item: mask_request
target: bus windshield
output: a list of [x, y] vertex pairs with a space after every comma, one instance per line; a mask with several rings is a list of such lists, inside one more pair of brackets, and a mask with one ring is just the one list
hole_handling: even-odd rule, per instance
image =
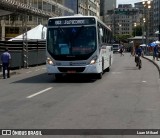
[[58, 60], [62, 59], [63, 60], [67, 60], [73, 58], [71, 59], [76, 60], [80, 59], [83, 60], [89, 58], [93, 52], [95, 52], [97, 46], [96, 45], [97, 41], [96, 40], [96, 27], [92, 26], [88, 26], [70, 27], [65, 27], [59, 26], [61, 27], [52, 28], [48, 28], [47, 47], [48, 51], [54, 58], [54, 59]]

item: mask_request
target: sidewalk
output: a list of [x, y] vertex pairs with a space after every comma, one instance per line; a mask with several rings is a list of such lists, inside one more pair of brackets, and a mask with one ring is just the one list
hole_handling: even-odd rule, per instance
[[[160, 61], [155, 60], [157, 59], [153, 60], [153, 56], [144, 56], [144, 58], [148, 60], [154, 64], [157, 68], [159, 72], [159, 78], [160, 76]], [[160, 59], [159, 58], [159, 60], [160, 60]]]
[[[17, 74], [16, 73], [16, 70], [10, 70], [10, 76], [13, 75]], [[3, 73], [1, 68], [0, 70], [0, 79], [4, 78], [3, 77]]]
[[[40, 71], [45, 69], [46, 71], [46, 66], [44, 65], [38, 65], [40, 66], [36, 66], [30, 67], [26, 69], [27, 68], [23, 69], [25, 68], [17, 69], [10, 70], [10, 76], [18, 74], [20, 74], [28, 72], [35, 72]], [[3, 79], [2, 67], [1, 69], [0, 67], [0, 79]]]

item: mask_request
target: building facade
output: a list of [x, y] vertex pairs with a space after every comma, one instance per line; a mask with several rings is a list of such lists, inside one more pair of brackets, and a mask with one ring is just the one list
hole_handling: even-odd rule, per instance
[[99, 17], [100, 15], [100, 0], [68, 0], [66, 1], [65, 2], [65, 6], [72, 9], [73, 11], [74, 9], [75, 14], [80, 14], [88, 16], [91, 15], [91, 16], [95, 16]]
[[116, 8], [116, 6], [117, 0], [100, 0], [100, 16], [104, 16], [107, 15], [108, 10], [114, 10], [112, 9]]
[[108, 15], [106, 19], [106, 24], [110, 26], [112, 28], [114, 36], [115, 35], [132, 35], [134, 26], [136, 22], [136, 25], [140, 25], [140, 17], [139, 10], [136, 8], [132, 7], [132, 5], [130, 4], [121, 4], [117, 6], [119, 7], [112, 10], [108, 11]]
[[[75, 14], [74, 13], [73, 10], [71, 10], [68, 8], [64, 6], [64, 0], [14, 0], [18, 3], [27, 7], [32, 8], [32, 7], [38, 11], [39, 10], [42, 12], [46, 12], [51, 13], [55, 16], [62, 16], [66, 14], [71, 15]], [[0, 37], [1, 40], [6, 40], [15, 37], [20, 34], [24, 33], [23, 27], [24, 19], [23, 21], [24, 15], [19, 12], [16, 12], [9, 15], [4, 16], [1, 18]], [[36, 16], [26, 12], [27, 16], [25, 21], [27, 25], [27, 30], [29, 30], [34, 27], [40, 24], [46, 25], [48, 20], [48, 17], [43, 16]]]
[[[153, 1], [150, 1], [148, 4], [148, 1], [145, 1], [141, 2], [135, 3], [135, 8], [138, 8], [141, 15], [142, 15], [141, 17], [140, 24], [142, 27], [143, 35], [145, 35], [149, 37], [153, 37], [154, 35], [154, 17], [157, 21], [157, 17], [155, 16], [154, 16], [153, 12], [154, 10]], [[155, 11], [155, 12], [157, 16], [157, 11]]]
[[75, 1], [71, 0], [65, 0], [64, 3], [65, 6], [73, 10], [75, 15], [76, 13], [77, 15], [78, 9], [78, 0], [73, 0]]
[[154, 32], [159, 31], [160, 33], [160, 0], [153, 0], [153, 28]]
[[100, 12], [101, 20], [103, 20], [103, 22], [107, 23], [108, 21], [109, 20], [111, 19], [109, 18], [110, 16], [108, 13], [108, 11], [110, 11], [116, 8], [116, 0], [111, 0], [113, 1], [109, 0], [101, 0], [100, 3]]

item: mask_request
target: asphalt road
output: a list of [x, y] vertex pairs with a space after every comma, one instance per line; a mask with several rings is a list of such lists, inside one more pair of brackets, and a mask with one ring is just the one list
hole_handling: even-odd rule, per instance
[[[65, 77], [60, 81], [56, 82], [53, 77], [46, 74], [45, 66], [41, 66], [22, 70], [17, 70], [18, 74], [12, 76], [8, 79], [0, 79], [0, 128], [3, 129], [160, 129], [160, 83], [158, 70], [153, 64], [146, 60], [142, 59], [143, 66], [141, 70], [138, 70], [134, 62], [134, 58], [127, 54], [121, 57], [119, 54], [114, 54], [114, 61], [112, 66], [110, 72], [106, 72], [101, 80], [94, 80], [79, 76], [71, 78]], [[50, 137], [75, 138], [83, 137], [86, 138], [135, 138], [148, 137], [148, 136], [106, 136], [52, 136]], [[160, 136], [149, 136], [150, 138]]]

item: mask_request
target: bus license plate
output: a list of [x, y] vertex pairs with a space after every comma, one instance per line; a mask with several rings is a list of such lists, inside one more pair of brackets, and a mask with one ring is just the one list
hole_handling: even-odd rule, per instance
[[75, 73], [77, 72], [73, 70], [71, 71], [67, 71], [67, 73]]

